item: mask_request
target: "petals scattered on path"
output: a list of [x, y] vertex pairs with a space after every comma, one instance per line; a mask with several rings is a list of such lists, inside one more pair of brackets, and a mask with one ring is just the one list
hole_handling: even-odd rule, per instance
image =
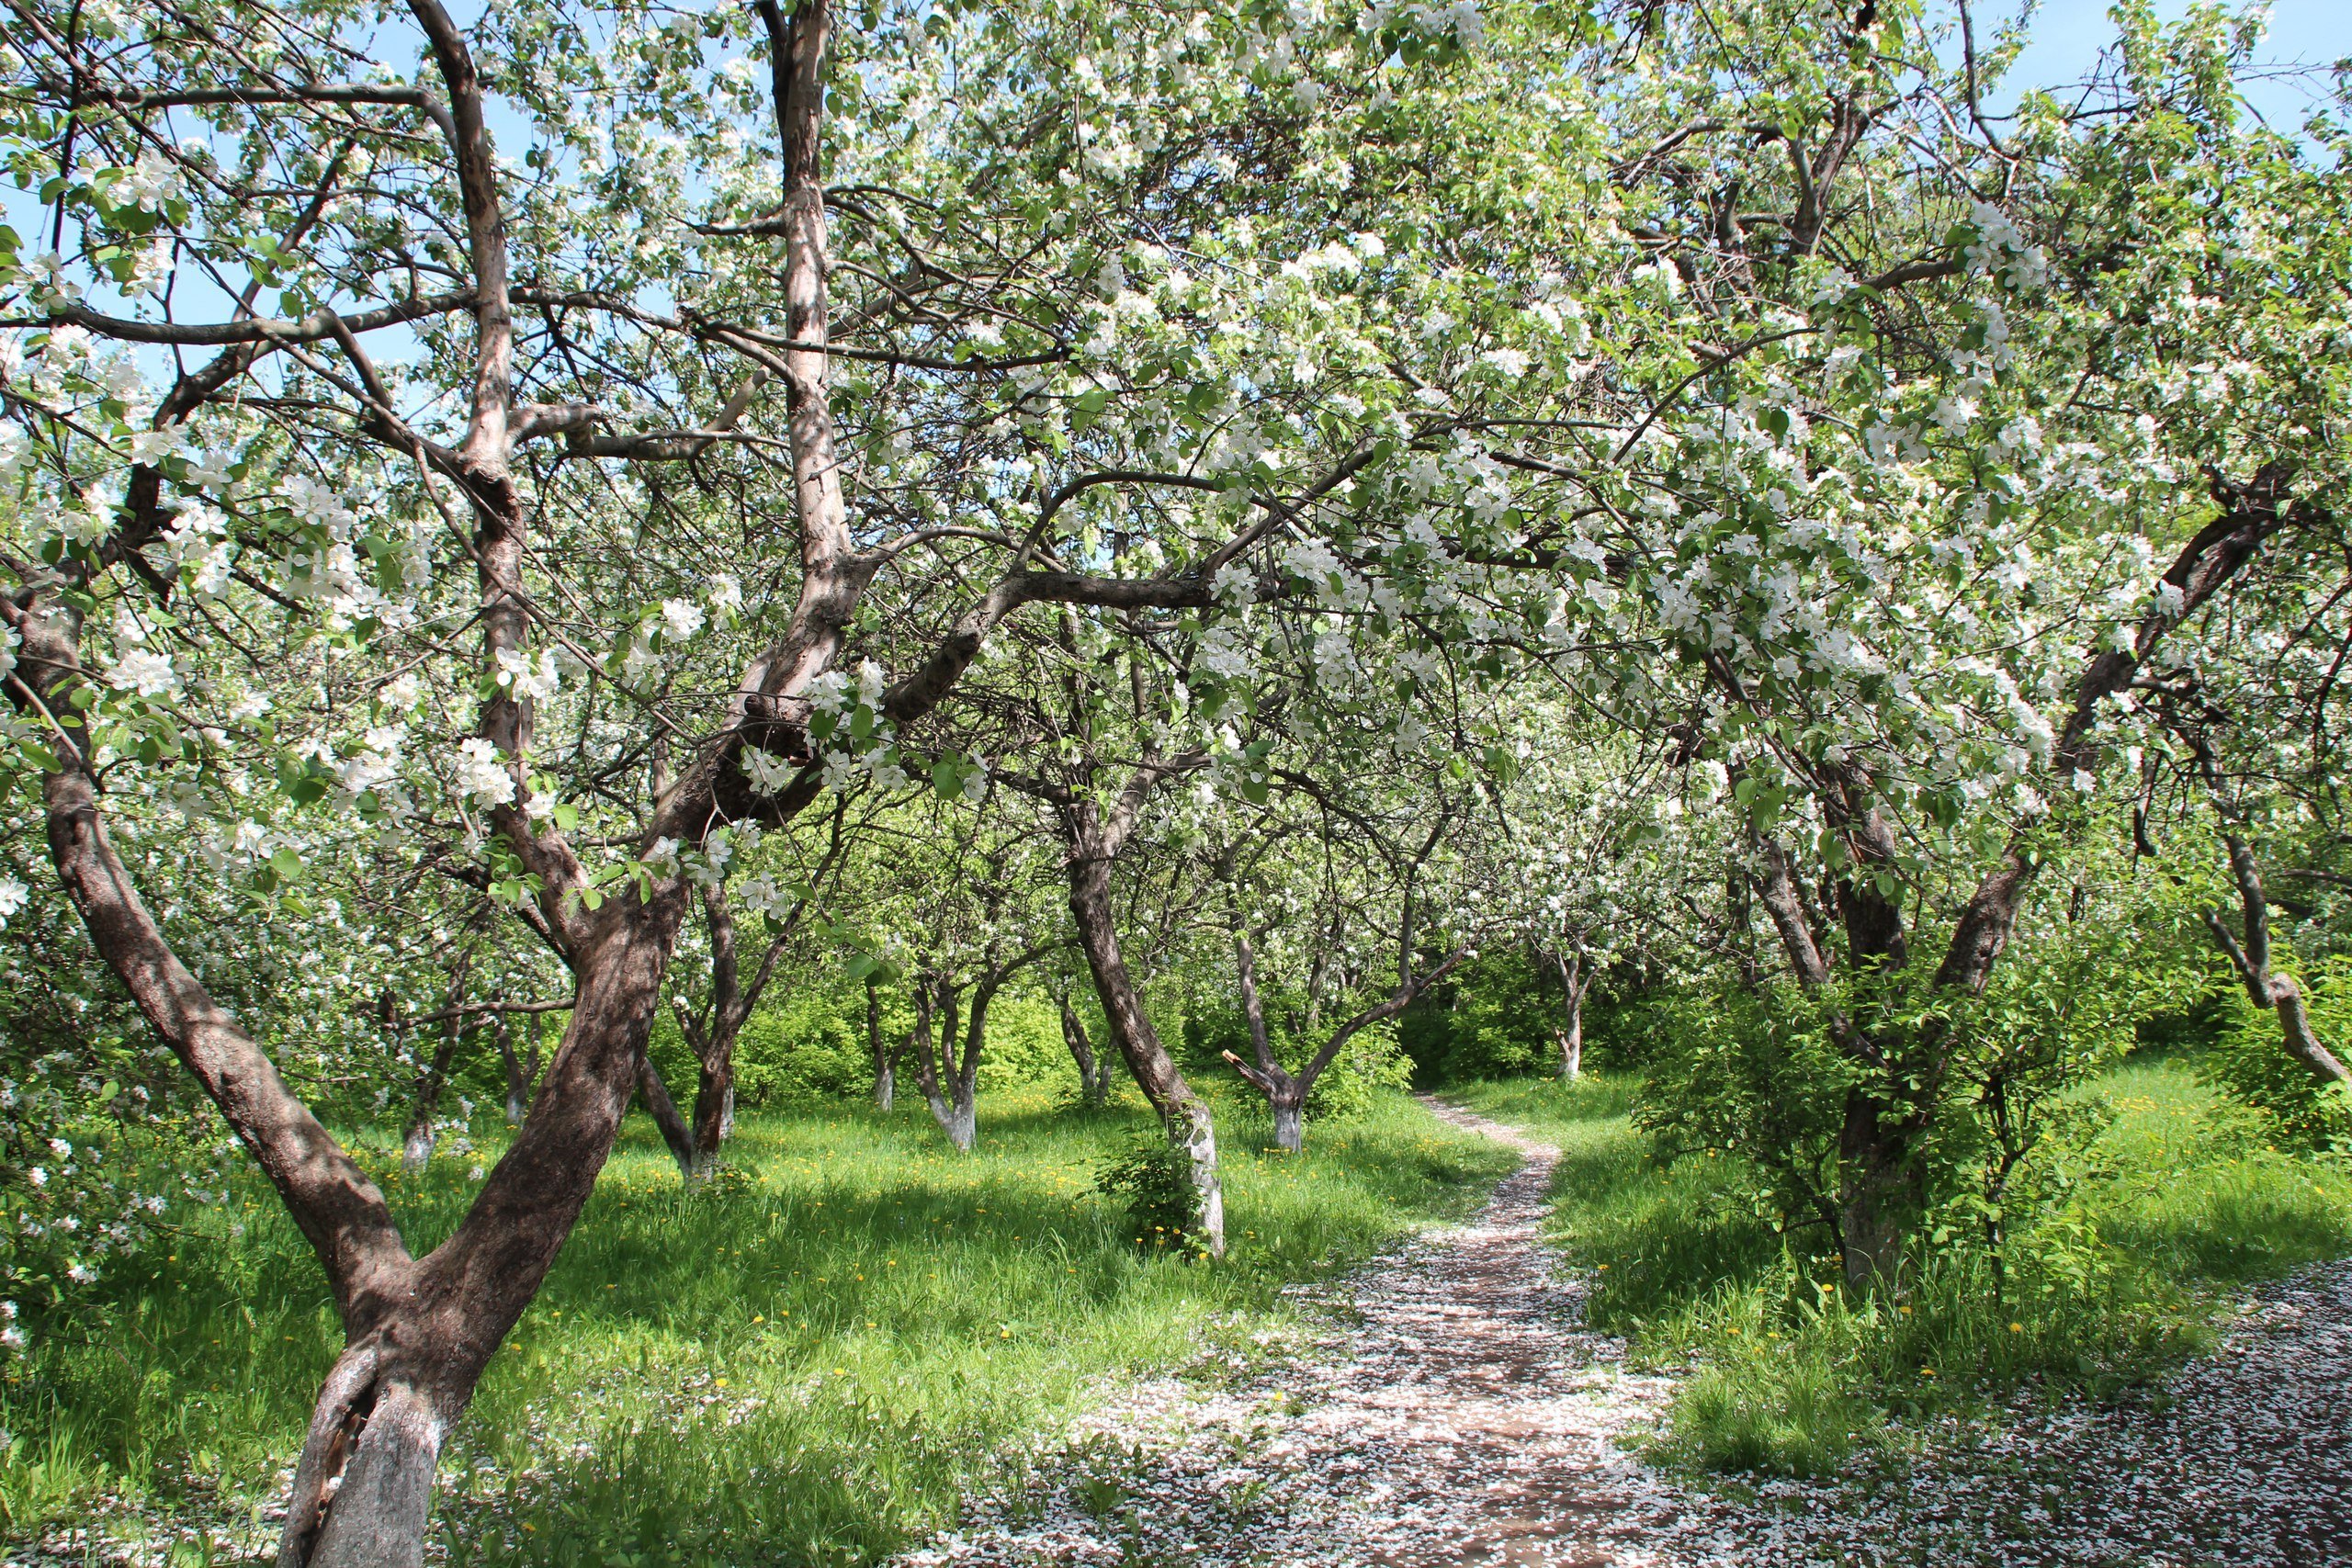
[[899, 1559], [904, 1568], [1013, 1568], [1135, 1562], [1345, 1568], [1556, 1564], [1588, 1568], [1777, 1568], [1794, 1563], [1925, 1568], [2019, 1564], [2152, 1568], [2311, 1568], [2352, 1562], [2352, 1269], [2334, 1265], [2272, 1290], [2233, 1331], [2224, 1350], [2139, 1398], [2107, 1407], [2075, 1402], [1973, 1431], [1952, 1425], [1910, 1473], [1702, 1489], [1649, 1469], [1623, 1446], [1671, 1395], [1671, 1380], [1627, 1371], [1622, 1342], [1581, 1327], [1582, 1290], [1538, 1239], [1556, 1150], [1459, 1109], [1430, 1100], [1436, 1115], [1509, 1144], [1528, 1157], [1471, 1224], [1430, 1235], [1347, 1278], [1303, 1293], [1326, 1327], [1289, 1368], [1211, 1393], [1168, 1378], [1146, 1383], [1086, 1418], [1018, 1493], [976, 1500], [967, 1529]]

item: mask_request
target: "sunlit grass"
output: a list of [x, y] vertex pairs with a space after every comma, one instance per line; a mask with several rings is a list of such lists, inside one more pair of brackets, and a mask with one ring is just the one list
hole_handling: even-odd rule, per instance
[[[1512, 1162], [1491, 1143], [1442, 1126], [1400, 1096], [1354, 1122], [1315, 1129], [1304, 1156], [1256, 1154], [1264, 1138], [1244, 1106], [1223, 1114], [1232, 1258], [1211, 1268], [1145, 1254], [1092, 1183], [1094, 1172], [1149, 1123], [1138, 1109], [1075, 1115], [1036, 1089], [984, 1095], [977, 1151], [956, 1156], [918, 1105], [887, 1118], [867, 1111], [744, 1116], [731, 1150], [733, 1179], [689, 1195], [650, 1130], [634, 1123], [540, 1296], [494, 1361], [448, 1453], [437, 1529], [453, 1562], [863, 1562], [952, 1517], [955, 1497], [1068, 1417], [1096, 1381], [1187, 1363], [1207, 1344], [1236, 1347], [1282, 1316], [1282, 1284], [1362, 1258], [1414, 1224], [1459, 1211]], [[0, 1516], [17, 1536], [119, 1502], [162, 1522], [249, 1520], [275, 1492], [340, 1336], [315, 1264], [265, 1192], [246, 1183], [227, 1208], [189, 1213], [176, 1252], [117, 1278], [110, 1313], [83, 1344], [50, 1343], [0, 1391], [0, 1417], [17, 1448], [0, 1486]], [[403, 1181], [389, 1138], [361, 1144], [413, 1238], [427, 1246], [457, 1223], [483, 1149]]]

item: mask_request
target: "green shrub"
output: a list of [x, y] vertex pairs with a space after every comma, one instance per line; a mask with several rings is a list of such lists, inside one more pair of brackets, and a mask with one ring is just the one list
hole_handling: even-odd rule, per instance
[[[2200, 1058], [2199, 1076], [2258, 1114], [2278, 1141], [2304, 1149], [2352, 1148], [2352, 1100], [2341, 1085], [2322, 1083], [2286, 1044], [2277, 1013], [2255, 1008], [2242, 993], [2235, 993], [2216, 1040]], [[2341, 1056], [2346, 1048], [2346, 1028], [2352, 1028], [2352, 958], [2337, 957], [2325, 962], [2310, 986], [2307, 1002], [2315, 1032]]]
[[1145, 1135], [1133, 1143], [1126, 1151], [1103, 1168], [1096, 1179], [1095, 1190], [1121, 1204], [1136, 1245], [1148, 1250], [1199, 1256], [1206, 1249], [1200, 1233], [1203, 1213], [1198, 1189], [1194, 1185], [1190, 1156], [1163, 1139]]

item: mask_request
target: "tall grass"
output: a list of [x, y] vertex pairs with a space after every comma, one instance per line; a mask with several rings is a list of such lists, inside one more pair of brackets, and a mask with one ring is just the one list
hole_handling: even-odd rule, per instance
[[[451, 1562], [472, 1564], [853, 1563], [869, 1561], [951, 1519], [956, 1495], [1017, 1462], [1022, 1443], [1057, 1426], [1100, 1379], [1181, 1365], [1215, 1345], [1238, 1359], [1282, 1314], [1282, 1284], [1363, 1258], [1415, 1224], [1460, 1211], [1511, 1163], [1494, 1145], [1439, 1124], [1402, 1096], [1386, 1096], [1363, 1119], [1317, 1129], [1305, 1156], [1257, 1155], [1265, 1134], [1238, 1105], [1223, 1114], [1232, 1258], [1205, 1268], [1137, 1250], [1122, 1215], [1091, 1190], [1093, 1173], [1148, 1124], [1138, 1110], [1072, 1114], [1037, 1089], [983, 1096], [978, 1150], [956, 1156], [918, 1105], [887, 1117], [866, 1111], [744, 1116], [730, 1151], [732, 1178], [687, 1194], [650, 1130], [632, 1125], [539, 1298], [494, 1361], [447, 1452], [436, 1529]], [[0, 1523], [17, 1540], [99, 1510], [153, 1529], [256, 1539], [340, 1335], [314, 1262], [265, 1191], [249, 1184], [227, 1208], [187, 1213], [179, 1245], [141, 1274], [123, 1273], [86, 1336], [49, 1335], [0, 1391], [0, 1418], [15, 1449], [0, 1478]], [[463, 1158], [403, 1180], [389, 1137], [356, 1140], [419, 1247], [454, 1227], [470, 1189]]]
[[2114, 1111], [2064, 1208], [2047, 1219], [2056, 1267], [2016, 1269], [1997, 1287], [1983, 1253], [1953, 1236], [1892, 1302], [1849, 1300], [1806, 1247], [1785, 1245], [1748, 1202], [1734, 1173], [1702, 1156], [1659, 1168], [1626, 1117], [1634, 1085], [1622, 1080], [1467, 1085], [1458, 1098], [1561, 1145], [1553, 1234], [1596, 1280], [1588, 1308], [1593, 1326], [1629, 1337], [1636, 1360], [1689, 1371], [1651, 1443], [1660, 1457], [1706, 1468], [1814, 1475], [1913, 1441], [1921, 1416], [1976, 1408], [2025, 1389], [2104, 1391], [2154, 1375], [2205, 1345], [2227, 1288], [2352, 1252], [2352, 1175], [2342, 1162], [2276, 1148], [2244, 1111], [2222, 1102], [2178, 1060], [2132, 1061], [2088, 1087]]

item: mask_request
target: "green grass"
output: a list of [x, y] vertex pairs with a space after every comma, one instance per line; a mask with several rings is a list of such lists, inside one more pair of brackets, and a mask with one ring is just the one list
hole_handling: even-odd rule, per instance
[[2341, 1161], [2272, 1147], [2248, 1114], [2224, 1104], [2178, 1059], [2129, 1062], [2089, 1087], [2115, 1116], [2084, 1155], [2077, 1184], [2036, 1235], [2020, 1242], [2006, 1288], [1998, 1292], [1980, 1249], [1950, 1245], [1894, 1303], [1846, 1299], [1819, 1259], [1781, 1243], [1747, 1198], [1734, 1170], [1701, 1156], [1659, 1168], [1626, 1118], [1634, 1086], [1621, 1080], [1487, 1082], [1456, 1091], [1461, 1100], [1561, 1145], [1552, 1235], [1596, 1280], [1589, 1313], [1595, 1326], [1629, 1337], [1637, 1361], [1690, 1371], [1650, 1444], [1658, 1457], [1701, 1468], [1814, 1475], [1836, 1470], [1861, 1453], [1891, 1454], [1915, 1440], [1921, 1416], [1974, 1410], [2022, 1388], [2104, 1390], [2154, 1375], [2205, 1346], [2229, 1289], [2352, 1252], [2352, 1175]]
[[[1362, 1258], [1417, 1224], [1460, 1212], [1513, 1161], [1492, 1143], [1443, 1127], [1399, 1095], [1350, 1123], [1313, 1128], [1304, 1156], [1255, 1154], [1266, 1132], [1238, 1104], [1222, 1115], [1232, 1258], [1209, 1268], [1139, 1252], [1110, 1203], [1091, 1190], [1093, 1173], [1149, 1123], [1138, 1111], [1072, 1114], [1040, 1089], [983, 1095], [978, 1150], [956, 1156], [921, 1110], [745, 1115], [729, 1155], [739, 1179], [688, 1195], [649, 1129], [634, 1122], [541, 1295], [494, 1361], [447, 1453], [435, 1525], [454, 1563], [860, 1563], [952, 1518], [959, 1493], [1006, 1476], [1024, 1444], [1057, 1428], [1101, 1378], [1184, 1365], [1210, 1345], [1245, 1355], [1256, 1333], [1281, 1320], [1280, 1286]], [[340, 1337], [316, 1266], [266, 1193], [247, 1180], [226, 1207], [191, 1211], [177, 1247], [142, 1273], [123, 1269], [85, 1335], [47, 1334], [0, 1385], [0, 1421], [13, 1448], [0, 1475], [0, 1535], [18, 1538], [104, 1509], [127, 1522], [254, 1538]], [[469, 1158], [442, 1158], [419, 1180], [401, 1180], [388, 1137], [363, 1145], [417, 1246], [445, 1235], [463, 1210]]]

